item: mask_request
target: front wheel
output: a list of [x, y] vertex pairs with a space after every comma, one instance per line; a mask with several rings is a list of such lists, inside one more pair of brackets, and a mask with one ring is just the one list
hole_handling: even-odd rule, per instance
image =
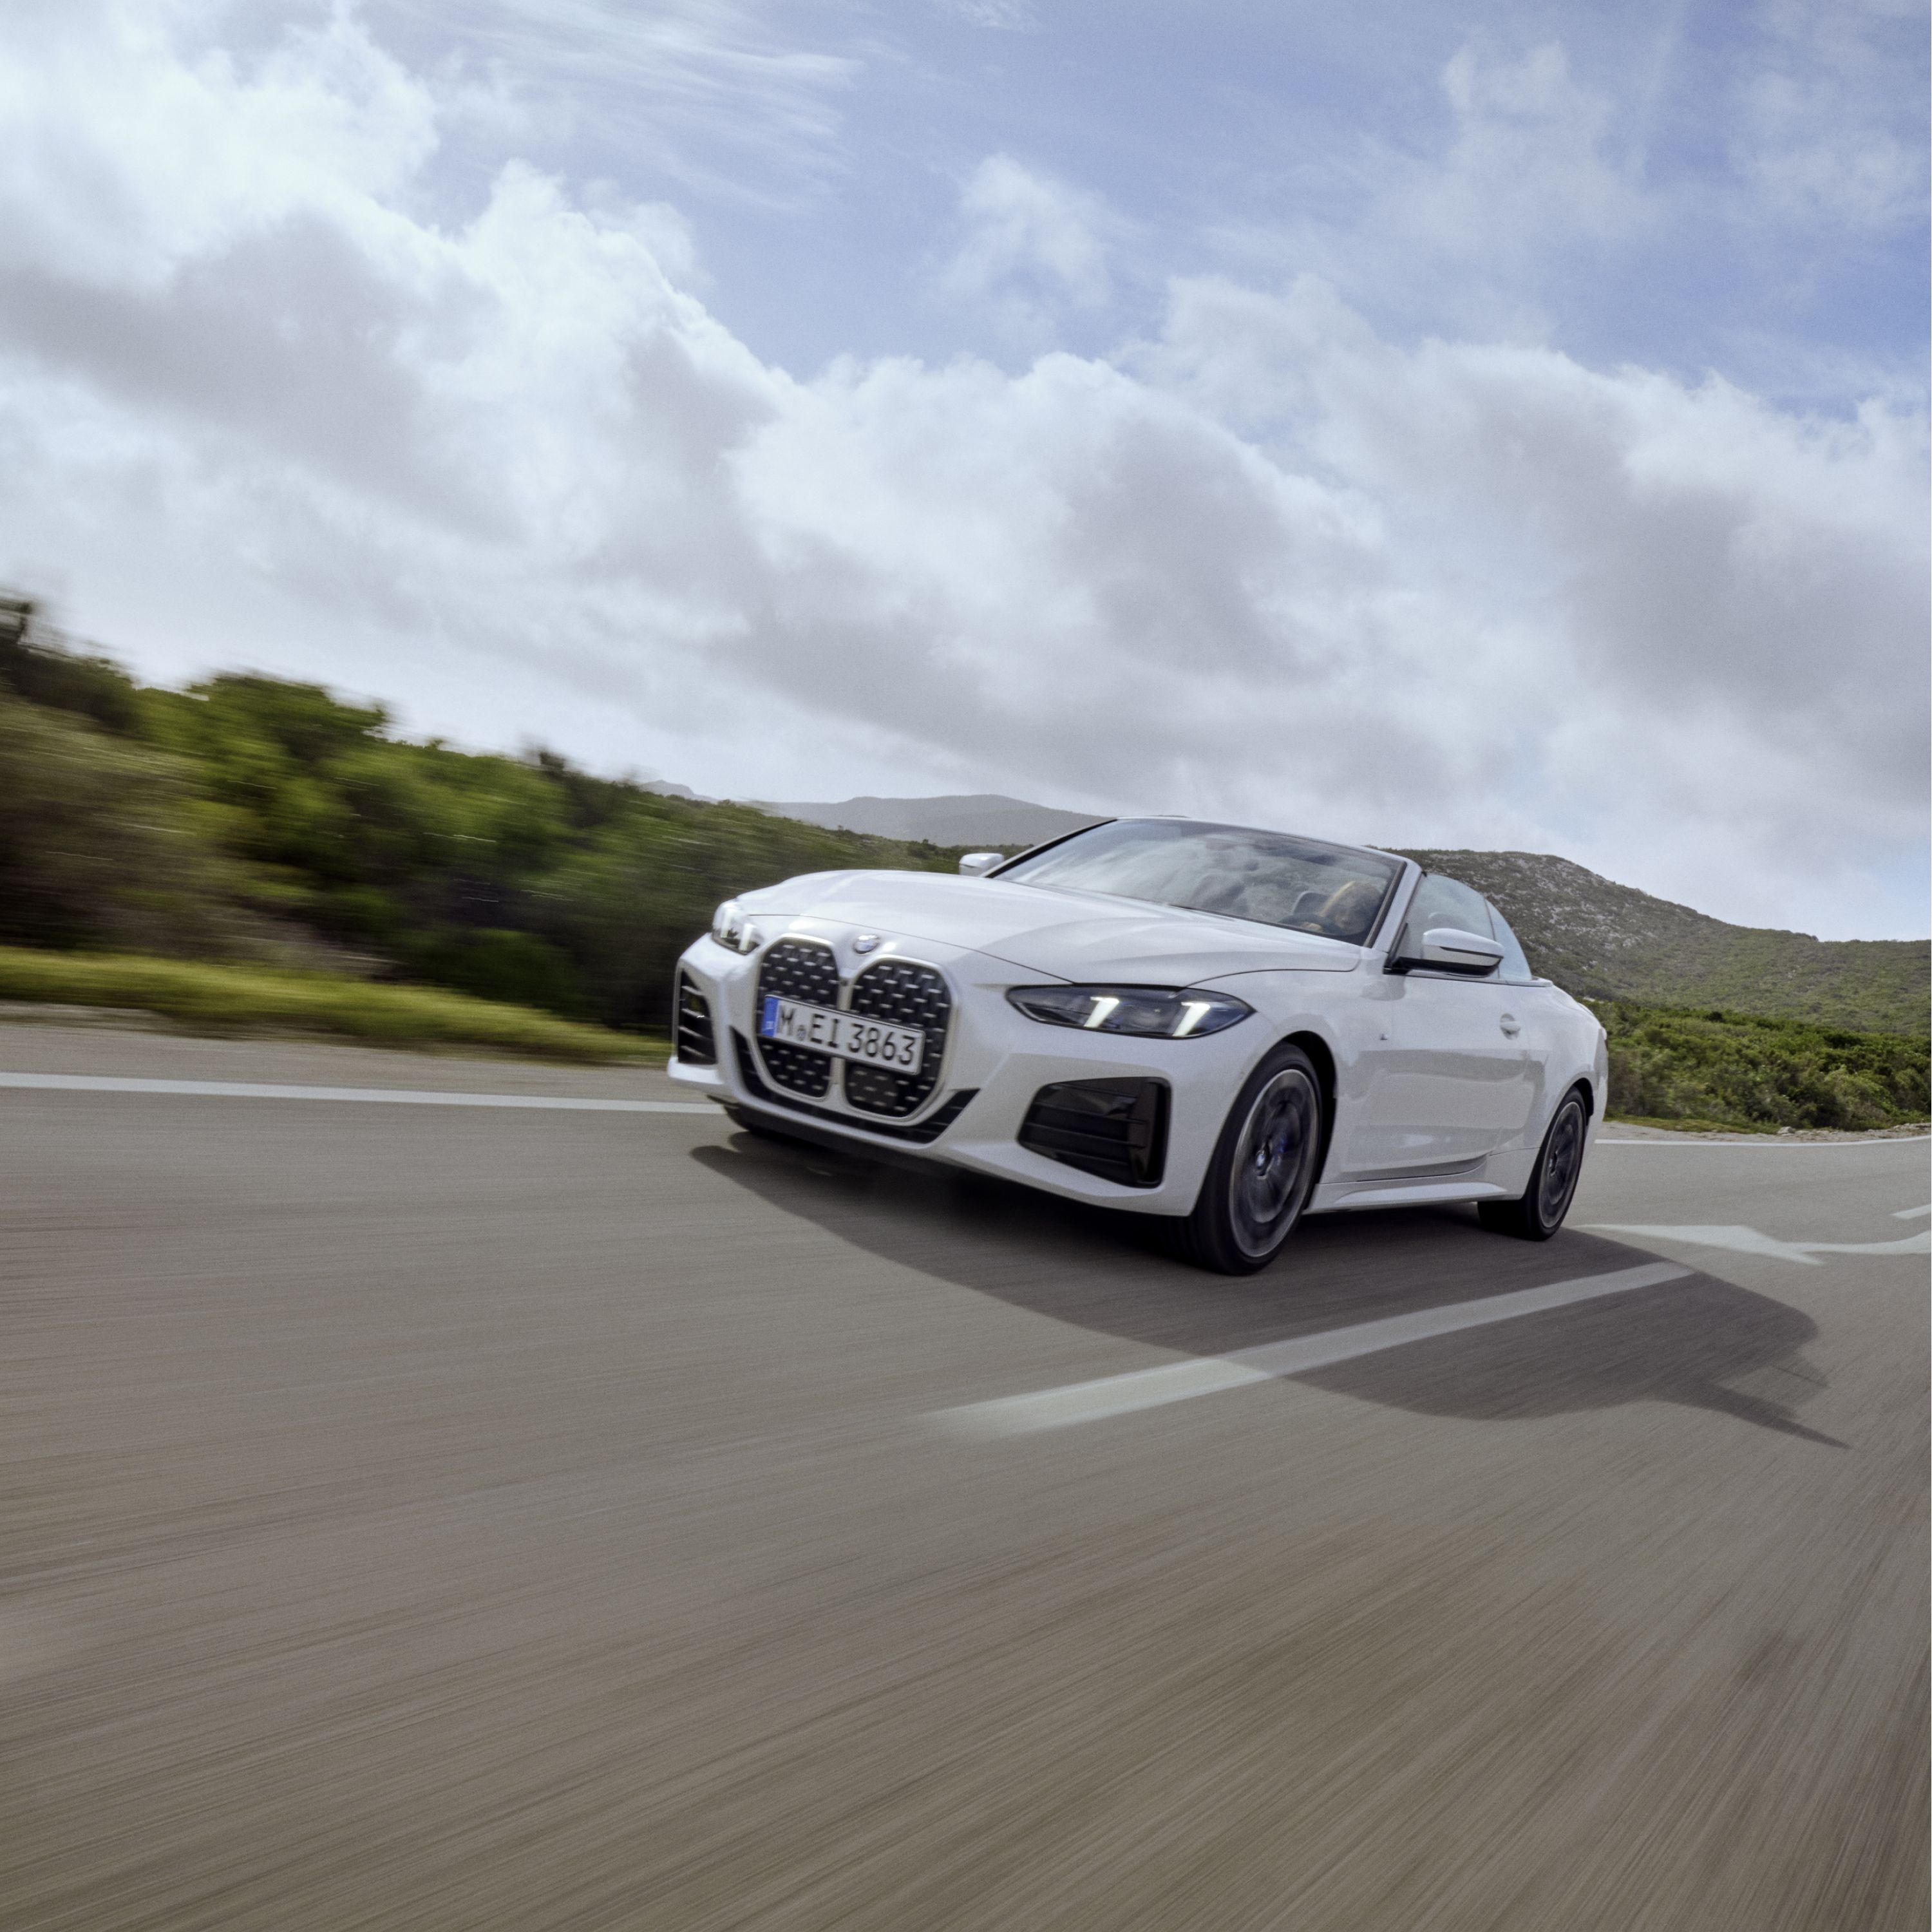
[[1180, 1258], [1214, 1271], [1235, 1275], [1256, 1273], [1275, 1259], [1298, 1220], [1315, 1180], [1322, 1124], [1321, 1089], [1312, 1062], [1298, 1048], [1284, 1046], [1268, 1058], [1246, 1083], [1226, 1122], [1192, 1212], [1169, 1223], [1169, 1244]]
[[1487, 1201], [1478, 1203], [1478, 1216], [1484, 1228], [1519, 1238], [1539, 1241], [1550, 1239], [1562, 1226], [1570, 1204], [1580, 1174], [1587, 1126], [1587, 1112], [1581, 1094], [1574, 1088], [1562, 1101], [1546, 1134], [1524, 1194], [1516, 1201]]

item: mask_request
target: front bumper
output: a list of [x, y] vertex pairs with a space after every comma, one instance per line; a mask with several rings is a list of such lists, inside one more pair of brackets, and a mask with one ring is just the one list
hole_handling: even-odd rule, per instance
[[[1017, 1180], [1062, 1196], [1136, 1212], [1176, 1216], [1191, 1210], [1232, 1096], [1270, 1042], [1268, 1028], [1255, 1020], [1200, 1039], [1169, 1041], [1083, 1032], [1029, 1020], [1006, 1000], [1006, 989], [1043, 977], [982, 954], [890, 935], [866, 958], [856, 957], [838, 929], [799, 920], [770, 937], [816, 939], [832, 947], [843, 980], [878, 958], [896, 957], [934, 967], [946, 979], [954, 1004], [938, 1080], [929, 1100], [905, 1120], [880, 1121], [845, 1105], [837, 1080], [826, 1096], [808, 1100], [787, 1092], [770, 1078], [754, 1041], [760, 953], [742, 956], [704, 937], [686, 950], [680, 967], [710, 1005], [717, 1046], [715, 1066], [670, 1063], [670, 1077], [782, 1126], [788, 1121], [854, 1146], [921, 1157]], [[1157, 1186], [1133, 1186], [1086, 1172], [1021, 1144], [1018, 1134], [1040, 1090], [1062, 1083], [1113, 1078], [1150, 1079], [1167, 1083], [1165, 1158]]]

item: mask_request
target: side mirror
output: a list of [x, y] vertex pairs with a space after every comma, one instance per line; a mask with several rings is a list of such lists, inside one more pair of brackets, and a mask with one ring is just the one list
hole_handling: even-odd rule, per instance
[[1420, 948], [1406, 947], [1400, 956], [1390, 962], [1391, 970], [1402, 971], [1419, 967], [1483, 977], [1496, 970], [1504, 958], [1504, 948], [1496, 940], [1464, 930], [1446, 927], [1430, 928], [1423, 934]]
[[984, 851], [965, 854], [959, 860], [958, 870], [961, 874], [967, 876], [982, 876], [1006, 862], [1007, 855], [999, 852]]

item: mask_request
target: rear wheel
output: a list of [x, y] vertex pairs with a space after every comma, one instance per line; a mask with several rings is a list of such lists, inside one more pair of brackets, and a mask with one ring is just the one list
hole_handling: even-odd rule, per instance
[[1478, 1204], [1481, 1225], [1492, 1231], [1530, 1240], [1547, 1240], [1558, 1231], [1568, 1211], [1580, 1174], [1588, 1114], [1580, 1092], [1573, 1089], [1560, 1104], [1545, 1136], [1524, 1194], [1516, 1201], [1486, 1201]]
[[1245, 1084], [1227, 1118], [1192, 1212], [1169, 1223], [1169, 1245], [1180, 1258], [1213, 1271], [1238, 1275], [1256, 1273], [1274, 1260], [1294, 1228], [1315, 1180], [1323, 1123], [1319, 1082], [1310, 1059], [1297, 1047], [1284, 1046], [1268, 1058]]

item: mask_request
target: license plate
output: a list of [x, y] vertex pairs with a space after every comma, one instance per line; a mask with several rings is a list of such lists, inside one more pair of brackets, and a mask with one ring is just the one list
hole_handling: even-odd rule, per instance
[[920, 1070], [925, 1036], [922, 1029], [891, 1025], [856, 1015], [766, 995], [763, 1000], [758, 1032], [764, 1039], [814, 1048], [852, 1060], [909, 1074]]

